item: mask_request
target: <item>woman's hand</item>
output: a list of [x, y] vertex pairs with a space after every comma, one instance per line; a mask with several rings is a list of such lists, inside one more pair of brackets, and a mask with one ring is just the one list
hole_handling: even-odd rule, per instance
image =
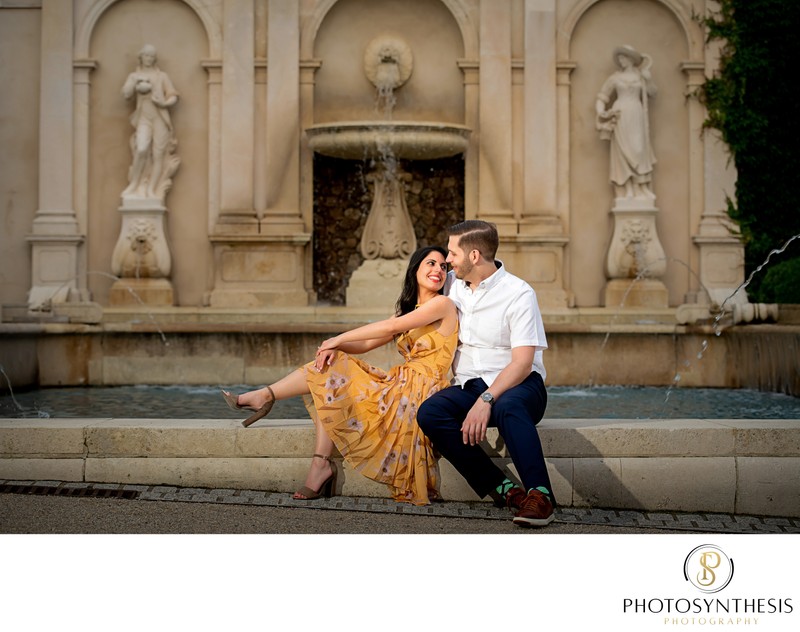
[[339, 336], [337, 336], [323, 341], [317, 350], [314, 364], [317, 370], [321, 371], [332, 363], [335, 352], [340, 343]]
[[336, 352], [333, 350], [325, 350], [323, 351], [317, 351], [316, 357], [314, 363], [316, 370], [320, 372], [324, 370], [326, 367], [331, 365]]
[[340, 336], [337, 336], [327, 339], [321, 343], [317, 350], [317, 355], [323, 351], [331, 351], [337, 349], [341, 343]]

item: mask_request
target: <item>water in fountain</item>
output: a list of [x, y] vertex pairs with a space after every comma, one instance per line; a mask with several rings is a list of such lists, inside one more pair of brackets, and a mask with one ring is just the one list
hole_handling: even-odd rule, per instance
[[[677, 389], [672, 393], [669, 409], [664, 410], [665, 387], [594, 386], [590, 388], [575, 386], [548, 386], [548, 419], [800, 419], [800, 399], [779, 393], [763, 392], [751, 389], [717, 389], [701, 388]], [[102, 418], [221, 419], [243, 419], [243, 413], [230, 410], [219, 395], [220, 386], [150, 385], [103, 387], [65, 387], [38, 389], [0, 397], [0, 418], [16, 419], [45, 418]], [[274, 423], [279, 420], [296, 419], [311, 421], [301, 397], [278, 401], [264, 424]], [[223, 386], [231, 391], [240, 392], [251, 389], [246, 385]]]
[[[25, 413], [25, 408], [16, 400], [13, 390], [11, 381], [4, 368], [1, 364], [0, 366], [0, 371], [5, 379], [9, 393], [9, 397], [8, 398], [13, 406], [12, 410], [18, 413]], [[3, 412], [8, 406], [0, 403], [0, 412]], [[23, 414], [12, 415], [15, 416], [27, 416]]]
[[[729, 304], [740, 292], [744, 291], [756, 274], [768, 265], [771, 258], [784, 252], [800, 235], [795, 235], [786, 241], [782, 246], [771, 251], [766, 258], [764, 262], [753, 271], [744, 282], [740, 285], [716, 307], [716, 313], [711, 324], [712, 330], [715, 337], [720, 337], [724, 329], [723, 320], [731, 311]], [[696, 272], [684, 261], [671, 257], [664, 257], [658, 261], [642, 267], [634, 278], [621, 299], [619, 307], [614, 313], [610, 326], [619, 318], [628, 296], [638, 281], [646, 277], [650, 266], [663, 260], [682, 265], [693, 275], [701, 290], [709, 294]], [[677, 371], [671, 382], [663, 393], [663, 400], [658, 417], [668, 417], [668, 410], [674, 390], [678, 387], [681, 380], [681, 373]], [[768, 391], [791, 393], [787, 381], [791, 377], [779, 375], [781, 369], [776, 369], [768, 384], [764, 385]], [[709, 342], [706, 338], [701, 341], [701, 345], [696, 355], [696, 362], [702, 361], [709, 347]], [[599, 348], [599, 356], [604, 351], [612, 333], [610, 329], [604, 336]], [[683, 368], [688, 371], [692, 366], [693, 362], [687, 358], [683, 363]], [[794, 361], [790, 358], [787, 363], [775, 362], [776, 366], [790, 366]], [[751, 360], [758, 363], [759, 358], [770, 354], [756, 352], [757, 357]], [[595, 388], [593, 375], [587, 385], [588, 389]], [[740, 348], [736, 355], [741, 356], [747, 349]], [[757, 409], [753, 411], [754, 415], [759, 418], [760, 414]]]

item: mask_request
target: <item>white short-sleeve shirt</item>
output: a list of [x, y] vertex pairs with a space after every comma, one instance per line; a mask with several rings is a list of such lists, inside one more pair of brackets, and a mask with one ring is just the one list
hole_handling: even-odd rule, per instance
[[535, 292], [531, 286], [521, 279], [507, 272], [501, 262], [496, 260], [497, 271], [474, 288], [469, 287], [463, 280], [457, 279], [452, 271], [448, 275], [445, 292], [457, 307], [459, 318], [459, 345], [454, 358], [453, 369], [455, 384], [462, 385], [472, 378], [482, 378], [489, 387], [501, 372], [511, 361], [511, 349], [520, 346], [535, 346], [534, 359], [531, 369], [546, 377], [543, 361], [543, 351], [547, 346], [543, 323]]

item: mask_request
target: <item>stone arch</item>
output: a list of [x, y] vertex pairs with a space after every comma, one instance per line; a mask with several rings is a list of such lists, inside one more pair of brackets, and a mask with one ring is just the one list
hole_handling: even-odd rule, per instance
[[[73, 49], [75, 59], [84, 59], [89, 58], [90, 44], [95, 27], [99, 19], [109, 8], [121, 0], [100, 0], [89, 9], [76, 30], [75, 44]], [[222, 33], [219, 22], [205, 4], [199, 0], [181, 0], [195, 12], [203, 24], [209, 42], [209, 56], [213, 59], [220, 58], [222, 54]]]
[[[695, 21], [691, 14], [683, 4], [677, 0], [654, 0], [667, 8], [674, 16], [680, 25], [686, 38], [687, 49], [689, 53], [690, 60], [703, 60], [704, 39], [701, 27]], [[570, 46], [572, 37], [578, 24], [585, 13], [591, 8], [604, 0], [580, 0], [566, 16], [557, 30], [557, 54], [559, 60], [570, 60]]]
[[[474, 59], [478, 57], [479, 51], [478, 47], [477, 26], [470, 18], [469, 14], [464, 5], [464, 0], [440, 0], [450, 12], [458, 25], [464, 45], [464, 55], [466, 59]], [[318, 6], [312, 17], [302, 29], [300, 41], [300, 59], [312, 59], [314, 44], [320, 27], [328, 13], [339, 0], [323, 0]]]

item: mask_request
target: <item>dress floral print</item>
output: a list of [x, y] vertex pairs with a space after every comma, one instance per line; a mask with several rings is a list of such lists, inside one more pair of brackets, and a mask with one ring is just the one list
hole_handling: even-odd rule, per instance
[[438, 497], [440, 481], [438, 465], [431, 444], [416, 424], [416, 414], [421, 402], [434, 393], [449, 385], [448, 375], [457, 343], [457, 330], [447, 336], [441, 335], [432, 324], [400, 335], [396, 345], [405, 362], [387, 371], [373, 366], [358, 358], [342, 352], [336, 353], [330, 366], [322, 372], [317, 372], [312, 361], [305, 365], [304, 370], [313, 403], [307, 402], [311, 417], [319, 420], [339, 451], [354, 469], [365, 476], [388, 485], [395, 500], [423, 506]]

